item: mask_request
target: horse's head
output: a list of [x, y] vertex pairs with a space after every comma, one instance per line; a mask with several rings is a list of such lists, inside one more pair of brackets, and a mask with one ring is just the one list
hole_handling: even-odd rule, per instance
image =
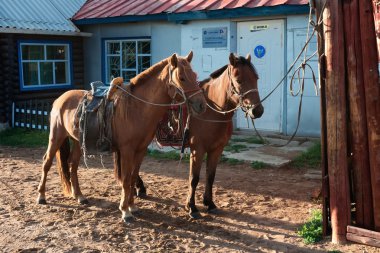
[[246, 58], [242, 57], [236, 57], [232, 52], [229, 57], [230, 63], [228, 67], [229, 78], [231, 79], [231, 84], [230, 91], [232, 100], [237, 104], [239, 103], [243, 111], [247, 112], [252, 119], [261, 117], [264, 111], [264, 108], [261, 103], [259, 94], [257, 84], [259, 78], [257, 73], [254, 67], [251, 62], [251, 56], [248, 54]]
[[[206, 101], [203, 93], [197, 82], [197, 77], [196, 73], [192, 69], [190, 63], [192, 59], [193, 55], [192, 51], [185, 57], [179, 57], [174, 53], [169, 59], [169, 79], [170, 77], [169, 86], [169, 95], [176, 99], [183, 99], [184, 96], [187, 99], [189, 106], [194, 113], [199, 114], [203, 113], [206, 109]], [[179, 90], [181, 94], [177, 94]]]

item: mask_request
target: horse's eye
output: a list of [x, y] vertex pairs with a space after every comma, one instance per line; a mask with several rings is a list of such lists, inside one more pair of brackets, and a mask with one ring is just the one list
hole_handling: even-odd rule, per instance
[[180, 81], [184, 82], [186, 80], [182, 77], [178, 78], [180, 79]]

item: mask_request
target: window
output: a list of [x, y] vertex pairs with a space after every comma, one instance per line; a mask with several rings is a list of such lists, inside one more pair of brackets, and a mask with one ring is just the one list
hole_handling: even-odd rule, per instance
[[129, 82], [130, 79], [134, 77], [139, 73], [147, 69], [151, 66], [151, 57], [150, 40], [146, 39], [134, 40], [126, 39], [124, 40], [105, 40], [105, 82], [109, 84], [114, 77], [122, 76], [125, 82]]
[[68, 43], [49, 43], [27, 42], [21, 42], [19, 45], [19, 59], [20, 81], [22, 90], [33, 90], [69, 87], [71, 86], [71, 74], [70, 53], [71, 45]]

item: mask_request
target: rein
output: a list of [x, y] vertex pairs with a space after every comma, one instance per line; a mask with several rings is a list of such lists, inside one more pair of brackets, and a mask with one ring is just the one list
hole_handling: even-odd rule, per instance
[[[174, 97], [178, 94], [182, 97], [183, 101], [175, 103], [165, 104], [167, 103], [154, 103], [138, 97], [132, 94], [132, 93], [120, 86], [116, 86], [116, 87], [132, 97], [144, 103], [155, 106], [167, 107], [170, 106], [179, 106], [184, 104], [187, 103], [187, 100], [198, 94], [202, 92], [203, 91], [199, 88], [192, 89], [190, 90], [186, 90], [186, 91], [179, 87], [177, 85], [173, 80], [172, 77], [172, 71], [173, 71], [171, 67], [169, 67], [169, 78], [168, 85], [174, 86], [176, 90], [176, 91], [172, 98], [174, 102]], [[187, 97], [186, 94], [190, 92], [194, 92], [194, 93]]]

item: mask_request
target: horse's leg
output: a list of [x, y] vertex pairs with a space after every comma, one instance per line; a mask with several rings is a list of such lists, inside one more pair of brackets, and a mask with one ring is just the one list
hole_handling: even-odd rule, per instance
[[73, 141], [72, 149], [71, 151], [69, 160], [70, 168], [71, 181], [72, 195], [80, 204], [87, 204], [89, 203], [87, 199], [85, 198], [81, 192], [79, 185], [77, 172], [81, 156], [81, 152], [80, 143], [77, 141], [72, 139]]
[[206, 177], [206, 182], [203, 204], [208, 207], [207, 211], [211, 213], [215, 212], [217, 208], [213, 201], [213, 199], [212, 188], [215, 177], [216, 169], [218, 162], [223, 150], [223, 146], [221, 149], [215, 150], [212, 152], [207, 153]]
[[135, 158], [134, 153], [130, 150], [126, 148], [122, 148], [118, 157], [120, 160], [120, 180], [122, 188], [121, 199], [119, 208], [122, 213], [122, 220], [127, 223], [133, 220], [133, 216], [130, 210], [129, 203], [132, 195], [133, 198], [133, 193], [134, 185], [132, 184], [133, 170], [133, 166], [135, 165], [134, 158]]
[[200, 218], [201, 216], [196, 206], [195, 201], [195, 193], [199, 180], [199, 176], [202, 164], [203, 157], [204, 155], [204, 151], [201, 151], [197, 150], [197, 152], [191, 152], [190, 162], [189, 183], [189, 191], [187, 199], [185, 208], [189, 211], [189, 215], [193, 218]]
[[[137, 152], [136, 155], [135, 165], [132, 173], [132, 177], [131, 186], [132, 186], [131, 193], [134, 193], [135, 188], [138, 177], [142, 181], [140, 177], [139, 176], [139, 170], [142, 163], [142, 161], [146, 153], [146, 150], [142, 150], [144, 151]], [[134, 203], [134, 194], [131, 194], [129, 197], [129, 209], [133, 214], [133, 212], [137, 212], [138, 210], [137, 206]]]
[[136, 181], [136, 193], [137, 197], [141, 198], [145, 198], [147, 197], [146, 188], [142, 179], [139, 174]]
[[58, 132], [57, 128], [53, 128], [55, 129], [51, 129], [49, 136], [49, 141], [47, 150], [43, 158], [43, 163], [41, 173], [42, 171], [41, 179], [38, 187], [38, 191], [39, 193], [37, 199], [37, 203], [40, 204], [46, 204], [46, 197], [45, 195], [47, 175], [49, 170], [50, 170], [54, 157], [59, 148], [62, 144], [66, 137], [65, 135], [60, 135]]

